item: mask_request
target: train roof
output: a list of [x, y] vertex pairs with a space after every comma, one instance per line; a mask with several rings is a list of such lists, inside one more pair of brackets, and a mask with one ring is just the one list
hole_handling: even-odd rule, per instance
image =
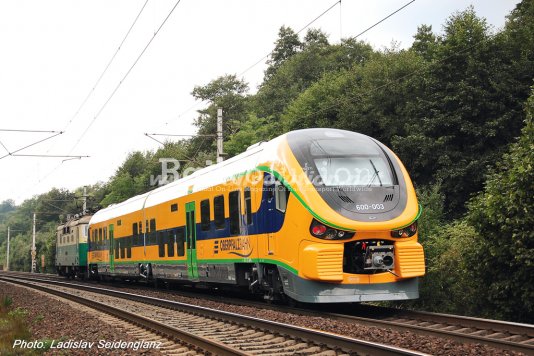
[[89, 220], [93, 217], [90, 215], [84, 215], [84, 216], [76, 218], [72, 218], [65, 223], [58, 226], [57, 229], [58, 230], [62, 229], [67, 226], [70, 227], [76, 226], [82, 224], [87, 224], [91, 221]]
[[196, 171], [190, 175], [184, 177], [148, 192], [131, 198], [123, 202], [111, 205], [97, 212], [90, 221], [90, 225], [108, 220], [149, 207], [157, 205], [176, 198], [184, 196], [190, 193], [191, 186], [193, 191], [200, 191], [232, 179], [236, 175], [254, 169], [260, 164], [270, 160], [275, 156], [276, 149], [285, 136], [284, 134], [270, 141], [255, 145], [244, 152], [220, 163], [206, 167]]
[[203, 168], [189, 175], [148, 192], [131, 198], [123, 202], [111, 205], [97, 212], [91, 220], [90, 224], [98, 223], [163, 203], [186, 195], [190, 192], [200, 191], [224, 183], [245, 172], [253, 170], [262, 165], [270, 165], [278, 158], [278, 147], [283, 143], [292, 142], [290, 148], [308, 145], [310, 141], [325, 139], [332, 139], [349, 137], [371, 142], [375, 141], [369, 136], [345, 130], [324, 128], [313, 128], [293, 131], [286, 133], [267, 142], [262, 142], [252, 145], [244, 152], [220, 163]]

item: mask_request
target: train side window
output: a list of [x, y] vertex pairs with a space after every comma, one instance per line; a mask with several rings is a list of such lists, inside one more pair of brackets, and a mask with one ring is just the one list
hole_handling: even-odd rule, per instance
[[246, 187], [244, 191], [245, 209], [245, 221], [247, 225], [251, 225], [252, 223], [252, 211], [251, 196], [251, 192], [249, 187]]
[[163, 231], [159, 231], [158, 233], [157, 231], [157, 239], [158, 247], [159, 257], [164, 257], [165, 255], [165, 243], [166, 237]]
[[140, 245], [144, 245], [144, 241], [143, 228], [142, 221], [139, 221], [138, 224], [139, 231], [138, 232], [139, 236], [138, 234], [139, 243]]
[[108, 237], [107, 233], [107, 229], [105, 226], [103, 229], [103, 241], [105, 245], [107, 242]]
[[132, 226], [132, 235], [134, 236], [138, 235], [138, 225], [137, 223], [133, 223]]
[[120, 239], [115, 239], [114, 242], [114, 255], [115, 259], [118, 259], [119, 257], [120, 243]]
[[[155, 219], [151, 219], [150, 222], [148, 234], [149, 243], [147, 244], [152, 245], [158, 244], [158, 239], [156, 225], [156, 221]], [[147, 223], [148, 225], [148, 220]]]
[[236, 190], [229, 193], [229, 210], [230, 232], [231, 235], [238, 235], [240, 232], [240, 191]]
[[176, 202], [175, 204], [171, 204], [170, 208], [171, 212], [175, 212], [178, 211], [178, 205]]
[[207, 200], [202, 200], [200, 204], [201, 212], [201, 229], [202, 231], [206, 231], [210, 230], [210, 203], [209, 199], [205, 199]]
[[125, 258], [125, 244], [124, 239], [120, 238], [122, 239], [118, 239], [119, 242], [120, 240], [120, 258], [123, 259]]
[[175, 229], [177, 248], [177, 255], [180, 256], [184, 256], [185, 254], [185, 232], [183, 227]]
[[126, 246], [126, 250], [127, 258], [131, 258], [132, 256], [132, 248], [133, 238], [131, 237], [127, 237], [125, 238]]
[[121, 226], [122, 224], [122, 220], [118, 219], [120, 220], [117, 220], [117, 226]]
[[219, 195], [214, 198], [214, 218], [215, 228], [217, 229], [221, 229], [225, 228], [225, 220], [224, 201], [224, 197], [223, 195]]
[[275, 189], [276, 205], [276, 209], [282, 212], [285, 212], [287, 207], [287, 202], [289, 195], [289, 191], [281, 182], [277, 180], [275, 183]]
[[174, 232], [172, 231], [168, 231], [166, 235], [167, 237], [167, 256], [170, 257], [174, 257], [175, 253], [175, 239], [176, 237]]

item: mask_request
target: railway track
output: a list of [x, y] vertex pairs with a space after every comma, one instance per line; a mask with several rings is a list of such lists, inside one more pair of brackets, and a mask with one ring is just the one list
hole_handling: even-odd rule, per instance
[[[462, 343], [473, 343], [484, 344], [498, 349], [522, 352], [526, 354], [534, 354], [534, 325], [516, 323], [435, 313], [413, 311], [367, 305], [359, 305], [348, 310], [345, 306], [342, 313], [338, 310], [321, 305], [319, 311], [308, 308], [291, 308], [279, 305], [275, 306], [270, 306], [264, 303], [240, 299], [238, 300], [225, 298], [223, 302], [250, 306], [257, 308], [270, 308], [274, 310], [302, 315], [327, 318], [343, 322], [390, 329], [400, 331], [410, 331], [415, 333], [449, 339]], [[179, 292], [179, 295], [185, 295], [198, 299], [198, 293]], [[221, 301], [221, 299], [203, 295], [202, 299], [209, 299]]]
[[316, 355], [422, 355], [421, 353], [371, 342], [359, 340], [329, 333], [289, 325], [187, 304], [108, 289], [39, 278], [0, 275], [0, 280], [21, 284], [63, 297], [129, 321], [173, 340], [178, 340], [210, 353], [220, 355], [246, 355], [259, 354], [280, 355], [305, 354]]

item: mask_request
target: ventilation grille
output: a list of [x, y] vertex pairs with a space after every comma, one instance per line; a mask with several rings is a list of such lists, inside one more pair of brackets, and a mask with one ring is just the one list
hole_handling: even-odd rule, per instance
[[384, 199], [383, 202], [393, 201], [394, 194], [387, 194]]
[[343, 249], [334, 249], [332, 250], [324, 249], [319, 251], [317, 255], [317, 273], [319, 278], [323, 280], [340, 280], [343, 278], [342, 273]]
[[338, 195], [341, 200], [346, 203], [354, 203], [354, 201], [347, 196], [345, 195]]

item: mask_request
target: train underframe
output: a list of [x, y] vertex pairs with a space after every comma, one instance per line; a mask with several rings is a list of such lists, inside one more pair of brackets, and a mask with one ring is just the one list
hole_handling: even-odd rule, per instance
[[74, 279], [74, 278], [85, 279], [87, 276], [87, 267], [85, 266], [56, 266], [56, 273], [61, 276]]
[[259, 296], [268, 301], [275, 301], [315, 303], [329, 303], [398, 300], [402, 300], [418, 298], [418, 278], [411, 278], [393, 283], [367, 284], [352, 284], [330, 283], [305, 279], [284, 268], [273, 264], [263, 263], [203, 264], [198, 264], [198, 275], [193, 278], [189, 275], [186, 265], [176, 265], [144, 263], [113, 266], [113, 270], [106, 264], [91, 264], [88, 270], [89, 278], [104, 280], [140, 280], [155, 284], [179, 284], [217, 288], [236, 288], [240, 290], [247, 290], [251, 293]]

